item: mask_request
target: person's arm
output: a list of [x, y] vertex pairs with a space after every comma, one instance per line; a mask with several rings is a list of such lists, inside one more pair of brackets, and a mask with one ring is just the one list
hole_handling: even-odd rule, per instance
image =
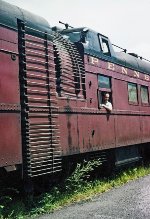
[[110, 113], [112, 110], [112, 104], [110, 103], [106, 105], [105, 104], [101, 104], [100, 107], [102, 107], [109, 111]]

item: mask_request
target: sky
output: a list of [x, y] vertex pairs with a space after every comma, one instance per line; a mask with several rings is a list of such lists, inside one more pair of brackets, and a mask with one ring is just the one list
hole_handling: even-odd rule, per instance
[[64, 27], [58, 22], [61, 21], [67, 23], [74, 27], [81, 27], [85, 26], [105, 35], [109, 38], [112, 43], [127, 49], [127, 52], [132, 52], [138, 54], [138, 55], [150, 60], [150, 27], [149, 29], [150, 14], [149, 10], [150, 8], [150, 0], [4, 0], [43, 17], [49, 22], [50, 26], [57, 26]]

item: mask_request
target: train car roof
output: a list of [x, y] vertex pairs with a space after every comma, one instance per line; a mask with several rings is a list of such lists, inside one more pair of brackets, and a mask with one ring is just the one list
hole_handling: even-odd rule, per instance
[[[78, 31], [79, 32], [81, 33], [87, 30], [88, 33], [90, 33], [88, 37], [88, 40], [92, 41], [90, 42], [89, 42], [88, 46], [83, 43], [85, 49], [85, 53], [90, 54], [88, 55], [93, 55], [117, 64], [122, 65], [129, 68], [149, 74], [150, 74], [150, 61], [145, 61], [145, 60], [140, 58], [133, 53], [134, 54], [130, 54], [123, 52], [115, 52], [111, 43], [108, 37], [93, 30], [86, 27], [82, 27], [80, 28], [73, 28], [61, 30], [59, 31], [61, 34], [68, 35], [70, 40], [73, 42], [78, 42], [75, 40], [79, 39], [79, 35], [77, 36], [76, 37]], [[98, 35], [99, 35], [107, 40], [109, 45], [111, 56], [107, 56], [101, 51], [100, 50], [100, 43], [98, 39]]]
[[81, 31], [79, 32], [83, 31], [87, 31], [94, 32], [103, 36], [106, 38], [108, 38], [108, 37], [100, 33], [99, 33], [92, 29], [88, 27], [84, 26], [85, 27], [73, 28], [63, 29], [59, 32], [63, 32], [67, 33], [72, 32], [76, 32]]
[[43, 18], [34, 14], [31, 13], [14, 5], [8, 3], [4, 1], [0, 0], [0, 25], [5, 26], [9, 27], [7, 28], [16, 29], [17, 31], [17, 19], [19, 19], [25, 22], [25, 24], [31, 28], [36, 29], [43, 32], [47, 31], [48, 33], [51, 32], [50, 26], [48, 22]]
[[150, 74], [150, 63], [149, 61], [145, 61], [144, 59], [136, 57], [134, 54], [130, 54], [123, 52], [117, 52], [116, 54], [115, 52], [115, 57], [117, 62], [120, 64], [124, 64], [126, 67], [131, 68], [135, 70], [140, 71], [144, 73]]

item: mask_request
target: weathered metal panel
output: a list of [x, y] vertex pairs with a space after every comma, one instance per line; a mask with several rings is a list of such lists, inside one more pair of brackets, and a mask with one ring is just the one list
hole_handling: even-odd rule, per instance
[[0, 27], [0, 131], [0, 167], [12, 165], [21, 164], [22, 162], [22, 158], [21, 135], [21, 131], [20, 110], [20, 100], [19, 77], [19, 71], [18, 56], [17, 33], [11, 30], [7, 29], [3, 27]]
[[64, 114], [60, 114], [59, 117], [60, 130], [61, 130], [60, 136], [60, 140], [63, 153], [63, 155], [70, 155], [75, 153], [79, 153], [80, 152], [79, 143], [79, 130], [77, 130], [77, 115], [73, 113], [66, 113]]
[[88, 152], [93, 151], [102, 150], [115, 147], [115, 135], [114, 120], [114, 116], [110, 115], [103, 111], [105, 113], [103, 114], [95, 114], [88, 112], [90, 113], [82, 114], [80, 113], [76, 114], [72, 113], [65, 115], [66, 114], [61, 115], [60, 113], [59, 117], [60, 125], [60, 130], [64, 130], [61, 133], [60, 141], [62, 146], [63, 151], [63, 155], [74, 154]]
[[142, 142], [150, 142], [150, 116], [142, 116], [140, 117], [141, 125], [142, 138]]
[[86, 76], [86, 86], [87, 102], [87, 107], [92, 108], [98, 108], [98, 104], [97, 93], [98, 85], [97, 74], [95, 74], [87, 73]]
[[128, 99], [127, 86], [127, 82], [122, 80], [114, 79], [113, 84], [114, 86], [112, 98], [113, 98], [113, 108], [121, 110], [127, 110], [129, 108]]
[[19, 70], [18, 63], [18, 58], [16, 55], [16, 60], [12, 60], [11, 55], [12, 54], [7, 54], [3, 52], [0, 52], [0, 103], [11, 104], [19, 104], [20, 102], [20, 96], [19, 91], [20, 93], [19, 85], [19, 81], [18, 74]]
[[80, 152], [82, 153], [87, 152], [92, 150], [92, 149], [91, 145], [89, 141], [90, 136], [89, 125], [89, 119], [91, 116], [89, 118], [89, 115], [82, 112], [83, 113], [78, 113], [77, 118], [78, 129], [79, 135], [79, 142]]
[[21, 139], [21, 128], [20, 115], [16, 113], [1, 113], [0, 111], [0, 167], [11, 165], [19, 164], [22, 163], [22, 158]]
[[136, 144], [140, 144], [142, 140], [142, 137], [140, 123], [140, 116], [136, 115], [127, 114], [125, 115], [117, 115], [115, 120], [116, 138], [116, 146], [123, 146]]
[[[16, 31], [13, 31], [5, 27], [0, 26], [0, 41], [4, 41], [8, 43], [12, 43], [12, 46], [15, 46], [16, 48], [14, 52], [16, 51], [17, 53], [18, 48], [18, 35]], [[10, 44], [8, 44], [7, 48], [4, 49], [11, 50], [10, 46], [9, 48]], [[17, 45], [13, 45], [13, 44], [17, 44]]]
[[89, 115], [89, 141], [93, 150], [101, 150], [109, 148], [115, 147], [115, 137], [114, 120], [114, 116], [110, 114], [106, 113], [106, 110], [104, 110], [104, 114], [96, 115]]

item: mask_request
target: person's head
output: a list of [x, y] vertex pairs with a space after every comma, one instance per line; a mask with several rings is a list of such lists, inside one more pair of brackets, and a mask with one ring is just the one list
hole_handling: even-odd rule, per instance
[[105, 93], [104, 96], [104, 101], [107, 102], [108, 101], [110, 96], [109, 93]]

